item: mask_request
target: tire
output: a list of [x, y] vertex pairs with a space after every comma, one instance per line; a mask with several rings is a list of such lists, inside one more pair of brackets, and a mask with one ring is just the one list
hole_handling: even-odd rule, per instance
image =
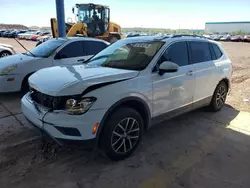
[[13, 55], [9, 52], [7, 51], [3, 51], [1, 52], [0, 53], [0, 59], [1, 57], [5, 57], [11, 55]]
[[[140, 143], [142, 137], [144, 124], [142, 118], [139, 113], [135, 110], [131, 108], [127, 107], [121, 107], [108, 117], [107, 121], [104, 124], [104, 128], [101, 134], [100, 144], [101, 148], [108, 157], [112, 160], [116, 161], [125, 159], [131, 155], [136, 149]], [[126, 134], [125, 131], [123, 131], [126, 130]]]
[[221, 81], [217, 86], [215, 90], [210, 104], [209, 107], [211, 111], [215, 112], [219, 111], [224, 107], [228, 91], [228, 88], [225, 82], [223, 81]]

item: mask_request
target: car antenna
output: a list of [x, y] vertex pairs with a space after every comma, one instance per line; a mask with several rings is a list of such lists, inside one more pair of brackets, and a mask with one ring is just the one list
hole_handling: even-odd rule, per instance
[[22, 47], [34, 57], [36, 56], [28, 50], [17, 40], [15, 39], [17, 38], [14, 38]]

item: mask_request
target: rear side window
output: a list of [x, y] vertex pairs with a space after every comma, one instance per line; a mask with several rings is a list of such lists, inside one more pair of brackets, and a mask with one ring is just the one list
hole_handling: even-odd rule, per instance
[[220, 49], [216, 44], [212, 43], [211, 46], [212, 44], [212, 48], [215, 54], [215, 58], [218, 59], [223, 55]]
[[188, 65], [188, 53], [187, 46], [186, 42], [178, 42], [173, 44], [172, 44], [165, 52], [162, 56], [159, 64], [163, 62], [164, 61], [170, 61], [177, 64], [177, 65], [182, 66]]
[[107, 44], [103, 43], [104, 42], [94, 41], [83, 41], [83, 47], [85, 56], [86, 55], [94, 55], [98, 53], [107, 47]]
[[199, 63], [209, 61], [213, 60], [212, 59], [212, 57], [209, 46], [209, 43], [205, 42], [197, 42], [191, 41], [193, 42], [189, 42], [191, 51], [192, 61], [193, 65], [195, 63]]

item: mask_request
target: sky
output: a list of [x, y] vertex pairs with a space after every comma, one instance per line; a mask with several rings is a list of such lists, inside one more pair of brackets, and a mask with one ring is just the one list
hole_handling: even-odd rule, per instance
[[[185, 29], [204, 29], [205, 25], [205, 22], [234, 21], [250, 21], [250, 0], [204, 0], [94, 0], [84, 1], [64, 0], [65, 10], [65, 21], [68, 18], [75, 20], [75, 16], [72, 12], [72, 7], [77, 3], [97, 3], [107, 5], [111, 8], [111, 20], [121, 25], [121, 27], [134, 27], [155, 28], [178, 29], [178, 28]], [[0, 0], [0, 23], [13, 24], [22, 24], [28, 26], [50, 26], [50, 18], [55, 17], [56, 19], [56, 13], [55, 0]]]

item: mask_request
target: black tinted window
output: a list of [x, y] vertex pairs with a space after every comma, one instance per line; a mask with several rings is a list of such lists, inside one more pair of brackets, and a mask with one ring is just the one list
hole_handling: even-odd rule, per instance
[[84, 56], [83, 49], [81, 41], [76, 41], [78, 42], [72, 42], [68, 44], [62, 49], [61, 49], [57, 55], [57, 57], [62, 58], [60, 59], [65, 58], [70, 58]]
[[190, 45], [192, 57], [192, 63], [198, 63], [212, 60], [211, 53], [210, 54], [209, 44], [206, 42], [190, 42]]
[[98, 53], [103, 50], [103, 49], [107, 47], [107, 45], [106, 44], [102, 42], [92, 41], [84, 41], [83, 43], [84, 47], [84, 51], [85, 55], [94, 55]]
[[212, 47], [214, 51], [216, 59], [219, 59], [222, 55], [222, 53], [218, 46], [216, 44], [212, 44]]
[[188, 54], [186, 42], [178, 42], [173, 44], [167, 49], [163, 55], [160, 60], [160, 64], [161, 63], [164, 61], [170, 61], [175, 63], [179, 65], [179, 66], [183, 66], [188, 65]]

